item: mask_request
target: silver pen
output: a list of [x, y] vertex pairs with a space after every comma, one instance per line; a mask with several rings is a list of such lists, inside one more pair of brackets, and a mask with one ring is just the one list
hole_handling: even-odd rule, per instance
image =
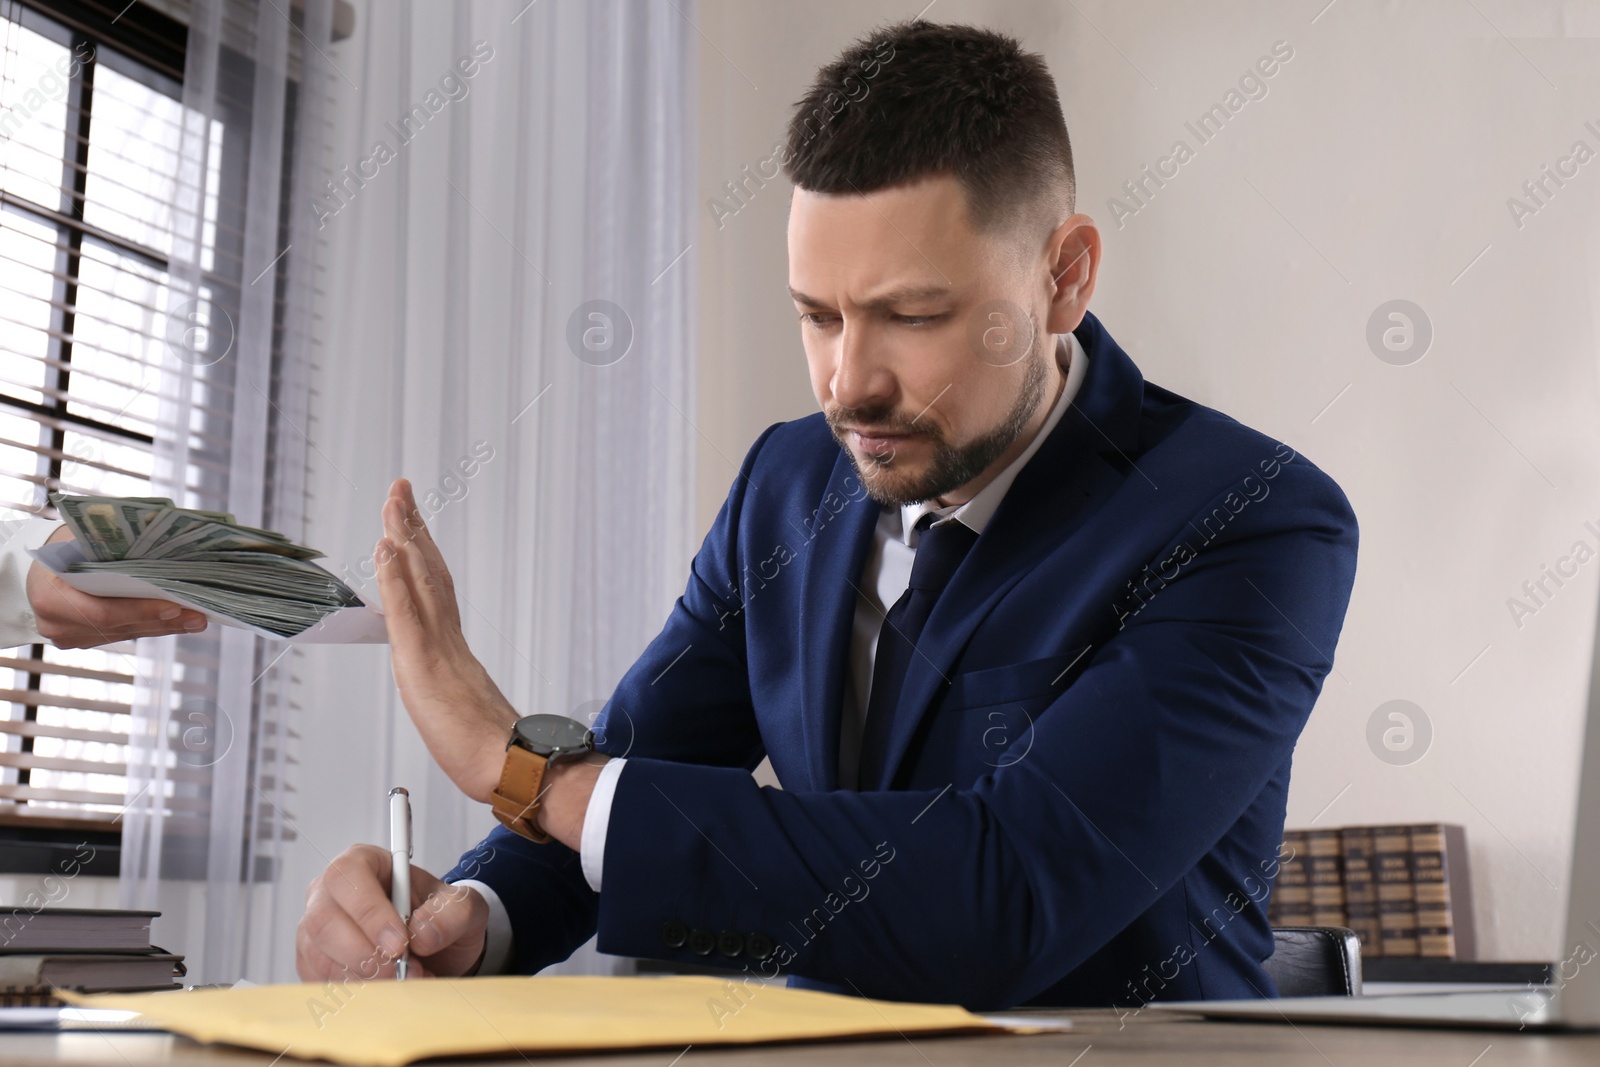
[[[402, 787], [394, 787], [389, 792], [390, 851], [392, 863], [391, 900], [403, 923], [408, 925], [411, 914], [410, 903], [410, 862], [412, 854], [411, 820], [408, 791]], [[409, 958], [407, 948], [396, 961], [396, 980], [406, 980]]]

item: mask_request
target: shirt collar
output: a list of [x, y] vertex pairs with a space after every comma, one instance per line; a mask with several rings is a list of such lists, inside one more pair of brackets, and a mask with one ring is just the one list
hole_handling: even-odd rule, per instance
[[964, 504], [940, 507], [927, 500], [900, 506], [901, 528], [898, 536], [907, 546], [911, 545], [910, 533], [923, 515], [931, 512], [939, 516], [933, 526], [956, 519], [980, 535], [1017, 475], [1040, 447], [1056, 426], [1073, 399], [1085, 375], [1088, 356], [1074, 334], [1066, 333], [1058, 342], [1058, 362], [1064, 358], [1068, 360], [1066, 377], [1060, 393], [1046, 421], [1024, 450], [988, 484]]

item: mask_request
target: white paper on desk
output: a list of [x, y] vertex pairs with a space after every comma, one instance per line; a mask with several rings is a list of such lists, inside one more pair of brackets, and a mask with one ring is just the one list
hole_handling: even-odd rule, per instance
[[80, 544], [73, 539], [43, 545], [29, 553], [73, 588], [93, 595], [123, 598], [145, 598], [165, 600], [202, 613], [217, 623], [246, 630], [269, 639], [303, 644], [387, 643], [386, 625], [380, 610], [364, 601], [361, 606], [339, 608], [300, 634], [287, 638], [264, 629], [218, 614], [143, 580], [110, 572], [69, 572], [70, 564], [86, 559]]
[[1031, 1014], [1000, 1014], [986, 1014], [981, 1017], [987, 1021], [1000, 1026], [1020, 1028], [1025, 1027], [1035, 1027], [1051, 1030], [1068, 1030], [1074, 1028], [1071, 1019], [1054, 1019]]
[[125, 1010], [64, 1007], [0, 1007], [0, 1031], [21, 1030], [152, 1030], [150, 1026], [140, 1020], [139, 1013]]

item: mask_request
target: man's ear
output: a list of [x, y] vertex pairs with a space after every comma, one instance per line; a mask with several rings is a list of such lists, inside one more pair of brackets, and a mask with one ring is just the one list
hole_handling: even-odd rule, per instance
[[1049, 307], [1045, 332], [1053, 334], [1071, 333], [1081, 322], [1093, 293], [1102, 251], [1101, 235], [1090, 216], [1079, 213], [1064, 220], [1051, 235], [1047, 260], [1050, 271], [1049, 288]]

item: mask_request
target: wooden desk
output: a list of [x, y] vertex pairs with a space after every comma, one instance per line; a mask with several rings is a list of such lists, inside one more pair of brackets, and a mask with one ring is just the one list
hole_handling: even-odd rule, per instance
[[[576, 1057], [483, 1059], [447, 1062], [482, 1067], [662, 1067], [693, 1067], [698, 1063], [727, 1067], [805, 1067], [809, 1065], [868, 1064], [877, 1067], [988, 1067], [1005, 1064], [1093, 1067], [1182, 1064], [1186, 1067], [1257, 1065], [1419, 1067], [1504, 1067], [1509, 1064], [1536, 1064], [1542, 1067], [1589, 1067], [1600, 1062], [1600, 1033], [1556, 1034], [1218, 1022], [1146, 1012], [1121, 1026], [1112, 1012], [1037, 1012], [1045, 1018], [1071, 1018], [1075, 1028], [1067, 1033], [1032, 1036], [919, 1038], [809, 1045], [691, 1049], [678, 1060], [678, 1050]], [[270, 1054], [203, 1046], [167, 1034], [109, 1033], [7, 1033], [0, 1037], [0, 1067], [59, 1067], [62, 1063], [134, 1067], [168, 1061], [200, 1067], [267, 1067], [275, 1061]], [[283, 1067], [305, 1062], [286, 1058], [277, 1062]]]

